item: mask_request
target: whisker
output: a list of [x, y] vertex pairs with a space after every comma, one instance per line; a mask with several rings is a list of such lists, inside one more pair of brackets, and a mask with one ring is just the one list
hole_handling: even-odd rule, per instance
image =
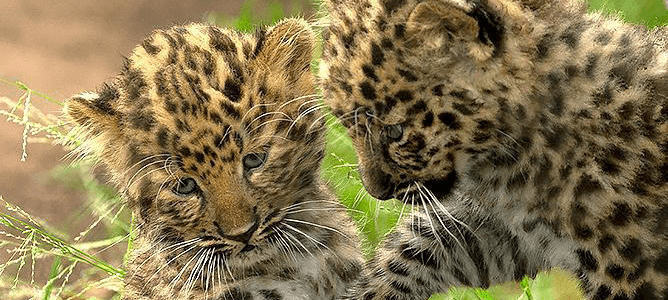
[[[278, 227], [276, 227], [277, 232], [278, 231], [280, 230], [286, 237], [290, 238], [302, 247], [309, 255], [313, 256], [313, 254], [295, 237], [290, 233], [285, 231], [284, 231]], [[304, 257], [305, 257], [304, 253], [299, 250], [299, 251], [303, 258]], [[296, 249], [298, 249], [297, 247]]]
[[[425, 194], [424, 194], [426, 198], [426, 202], [430, 205], [434, 214], [443, 228], [457, 243], [462, 249], [462, 250], [466, 251], [466, 250], [459, 240], [447, 227], [444, 223], [437, 210], [434, 206], [432, 202], [433, 202], [433, 200]], [[417, 188], [422, 196], [423, 192], [421, 188], [421, 184], [418, 183]], [[439, 233], [435, 232], [433, 233], [436, 235]], [[460, 234], [461, 236], [461, 231]]]
[[[146, 282], [142, 288], [143, 289], [145, 288], [146, 284], [148, 284], [155, 275], [156, 275], [175, 260], [182, 256], [183, 255], [189, 252], [193, 249], [197, 247], [197, 245], [193, 245], [193, 246], [186, 250], [182, 252], [167, 262], [157, 270], [154, 273]], [[189, 245], [195, 244], [201, 240], [198, 238], [196, 239], [192, 239], [197, 241], [195, 241], [185, 246], [184, 247], [186, 247]], [[170, 253], [178, 249], [183, 247], [179, 247], [178, 248], [171, 251], [170, 252]], [[140, 266], [144, 264], [143, 262]], [[147, 262], [147, 260], [144, 261]], [[158, 253], [154, 254], [155, 255]]]
[[316, 223], [300, 220], [288, 218], [285, 218], [284, 220], [289, 222], [293, 222], [298, 223], [305, 224], [313, 226], [332, 231], [341, 235], [344, 237], [349, 238], [347, 235], [336, 229], [328, 226], [322, 225]]
[[290, 229], [296, 232], [301, 234], [316, 244], [316, 246], [319, 245], [330, 251], [332, 251], [330, 248], [321, 242], [315, 239], [309, 235], [298, 229], [288, 224], [285, 224], [286, 228]]
[[[195, 260], [204, 249], [200, 248], [190, 260], [188, 260], [179, 273], [172, 280], [169, 285], [170, 286], [170, 290], [173, 290], [176, 284], [177, 280], [181, 278], [181, 277], [188, 267], [193, 260]], [[179, 291], [183, 290], [183, 285]]]

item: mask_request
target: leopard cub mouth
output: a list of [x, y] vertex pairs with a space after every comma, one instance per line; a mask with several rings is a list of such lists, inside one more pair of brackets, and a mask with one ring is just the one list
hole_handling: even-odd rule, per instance
[[453, 191], [458, 180], [457, 174], [454, 171], [442, 178], [425, 180], [420, 181], [416, 180], [406, 181], [400, 183], [395, 186], [393, 194], [394, 198], [409, 204], [418, 205], [422, 205], [421, 197], [427, 197], [433, 200], [438, 200], [440, 201], [449, 196]]

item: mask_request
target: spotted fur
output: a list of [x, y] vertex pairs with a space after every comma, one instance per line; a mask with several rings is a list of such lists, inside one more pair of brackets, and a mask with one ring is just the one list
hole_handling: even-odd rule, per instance
[[588, 299], [668, 299], [668, 52], [666, 28], [651, 30], [587, 11], [585, 2], [570, 0], [328, 0], [329, 25], [326, 31], [321, 76], [325, 101], [348, 129], [358, 153], [359, 169], [367, 192], [380, 199], [396, 198], [421, 207], [393, 232], [368, 266], [366, 282], [357, 289], [354, 299], [426, 299], [431, 293], [447, 291], [452, 286], [484, 287], [559, 266], [579, 276]]
[[194, 24], [156, 31], [136, 48], [117, 77], [94, 93], [85, 93], [67, 100], [65, 113], [82, 128], [83, 149], [97, 154], [132, 211], [136, 222], [134, 249], [128, 262], [123, 299], [331, 299], [339, 295], [356, 280], [361, 270], [362, 260], [353, 224], [342, 207], [319, 178], [319, 167], [324, 154], [324, 125], [315, 96], [314, 81], [310, 66], [314, 37], [307, 22], [297, 19], [289, 19], [250, 35], [206, 25]]

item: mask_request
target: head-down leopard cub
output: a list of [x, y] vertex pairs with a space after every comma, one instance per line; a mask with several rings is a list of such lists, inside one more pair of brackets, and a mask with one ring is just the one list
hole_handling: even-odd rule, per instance
[[379, 199], [395, 198], [423, 206], [392, 233], [369, 267], [368, 280], [356, 291], [362, 299], [423, 299], [457, 285], [484, 287], [557, 266], [570, 270], [580, 278], [589, 299], [668, 299], [668, 32], [665, 28], [653, 31], [586, 11], [585, 2], [572, 0], [332, 0], [328, 2], [330, 24], [326, 33], [321, 77], [325, 100], [349, 131], [357, 150], [363, 181], [368, 192]]
[[136, 48], [117, 78], [94, 93], [85, 93], [67, 100], [66, 114], [82, 127], [87, 143], [108, 169], [133, 213], [137, 224], [135, 246], [127, 267], [125, 299], [331, 299], [342, 293], [359, 275], [362, 260], [352, 222], [319, 179], [319, 166], [324, 154], [324, 126], [314, 99], [314, 81], [310, 66], [314, 35], [304, 20], [290, 19], [252, 35], [196, 24], [155, 32]]

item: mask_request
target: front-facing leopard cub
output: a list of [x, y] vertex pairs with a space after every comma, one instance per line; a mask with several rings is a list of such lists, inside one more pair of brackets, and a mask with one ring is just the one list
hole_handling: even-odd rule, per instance
[[156, 31], [134, 50], [117, 78], [94, 93], [85, 93], [67, 100], [66, 113], [82, 130], [87, 146], [99, 157], [132, 210], [136, 224], [134, 249], [128, 263], [123, 299], [332, 299], [343, 293], [359, 276], [362, 260], [352, 222], [319, 178], [319, 167], [324, 154], [324, 126], [314, 94], [314, 80], [310, 68], [314, 37], [307, 22], [296, 19], [288, 19], [253, 35], [197, 24]]
[[321, 76], [325, 101], [348, 129], [357, 150], [363, 182], [368, 192], [379, 199], [395, 198], [423, 207], [400, 225], [369, 264], [368, 281], [359, 287], [356, 297], [363, 299], [426, 299], [430, 294], [460, 285], [483, 287], [558, 266], [577, 274], [589, 299], [668, 299], [668, 29], [649, 30], [586, 11], [585, 2], [572, 0], [332, 0], [327, 2], [330, 24], [326, 32]]

